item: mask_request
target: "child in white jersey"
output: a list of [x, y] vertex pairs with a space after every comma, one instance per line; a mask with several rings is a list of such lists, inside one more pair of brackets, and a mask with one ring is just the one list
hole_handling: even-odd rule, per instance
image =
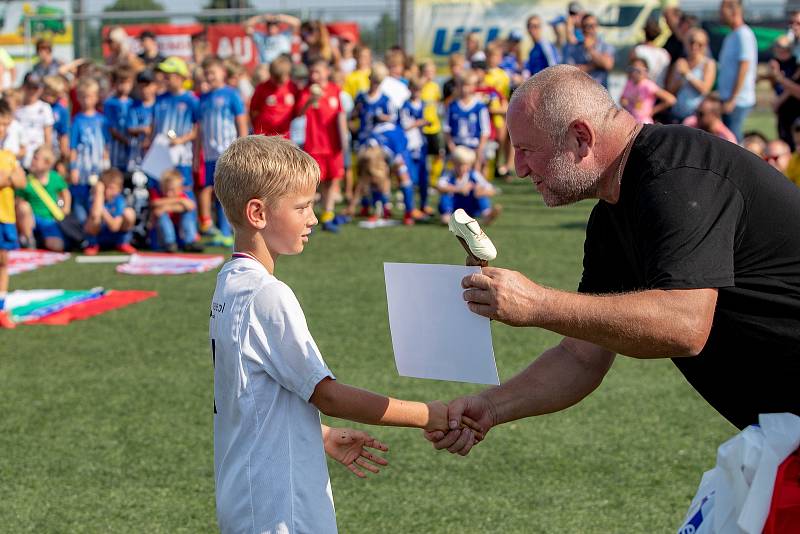
[[214, 189], [234, 230], [234, 256], [220, 271], [211, 307], [210, 334], [215, 370], [215, 469], [217, 516], [221, 532], [336, 533], [335, 515], [324, 452], [361, 474], [360, 467], [377, 473], [376, 465], [387, 462], [367, 450], [367, 446], [386, 451], [386, 447], [364, 432], [321, 425], [319, 413], [368, 424], [447, 429], [447, 406], [440, 402], [425, 403], [397, 400], [339, 383], [326, 365], [308, 329], [302, 309], [292, 290], [272, 274], [279, 256], [300, 254], [316, 221], [313, 208], [320, 172], [315, 160], [283, 137], [252, 136], [236, 139], [217, 161]]

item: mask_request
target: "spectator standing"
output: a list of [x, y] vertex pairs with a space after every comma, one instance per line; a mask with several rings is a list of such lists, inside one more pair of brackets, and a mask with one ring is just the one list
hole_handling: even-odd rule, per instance
[[773, 108], [777, 116], [777, 124], [778, 136], [794, 150], [793, 136], [791, 130], [793, 124], [800, 115], [800, 101], [788, 91], [777, 80], [778, 78], [795, 80], [798, 74], [798, 63], [791, 50], [791, 42], [787, 36], [781, 36], [775, 40], [772, 49], [773, 57], [770, 63], [770, 73], [768, 77], [772, 83], [775, 93], [775, 99], [773, 103]]
[[597, 33], [598, 21], [594, 15], [586, 14], [581, 20], [581, 29], [583, 33], [583, 42], [569, 45], [565, 48], [564, 57], [565, 63], [574, 65], [591, 76], [596, 81], [608, 89], [608, 75], [614, 66], [614, 58], [615, 50], [613, 46], [605, 42]]
[[524, 70], [523, 77], [529, 77], [550, 66], [560, 63], [561, 57], [556, 48], [543, 34], [543, 23], [541, 17], [534, 15], [527, 19], [527, 30], [532, 42], [532, 46]]
[[694, 27], [688, 34], [687, 41], [689, 52], [687, 57], [677, 59], [667, 84], [667, 89], [676, 96], [676, 102], [670, 111], [674, 122], [681, 122], [693, 114], [705, 96], [709, 94], [716, 78], [716, 62], [708, 54], [708, 36], [705, 31]]
[[655, 40], [661, 35], [661, 28], [657, 20], [652, 19], [648, 19], [643, 29], [645, 37], [644, 42], [634, 47], [631, 52], [631, 56], [640, 58], [645, 60], [648, 66], [650, 79], [662, 87], [666, 87], [666, 77], [668, 68], [671, 62], [670, 54], [664, 49], [655, 45]]
[[556, 46], [562, 50], [569, 45], [575, 45], [583, 42], [583, 34], [581, 26], [581, 20], [585, 13], [581, 5], [577, 2], [569, 2], [568, 8], [568, 12], [566, 16], [562, 15], [551, 21], [550, 23], [553, 28], [556, 35]]
[[[295, 17], [284, 14], [265, 14], [255, 16], [246, 20], [244, 24], [245, 31], [252, 39], [257, 49], [259, 56], [259, 62], [263, 64], [269, 64], [281, 55], [291, 54], [292, 41], [294, 36], [299, 30], [301, 25], [300, 20]], [[256, 26], [260, 23], [266, 24], [266, 32], [257, 31]]]
[[156, 36], [152, 31], [146, 30], [139, 35], [140, 45], [142, 50], [138, 56], [145, 68], [151, 69], [166, 59], [160, 52]]
[[36, 41], [36, 52], [38, 61], [30, 71], [41, 79], [47, 76], [62, 74], [61, 70], [64, 65], [60, 60], [54, 58], [51, 41], [47, 39], [42, 38]]
[[53, 126], [55, 121], [51, 107], [45, 102], [41, 100], [43, 89], [43, 79], [31, 72], [26, 75], [22, 89], [22, 105], [16, 109], [15, 116], [20, 125], [22, 133], [22, 144], [27, 149], [23, 162], [23, 168], [29, 168], [34, 152], [39, 146], [44, 145], [51, 146]]
[[744, 22], [742, 6], [740, 0], [723, 0], [720, 5], [720, 20], [731, 28], [732, 32], [725, 37], [719, 56], [719, 72], [718, 89], [722, 100], [723, 122], [734, 134], [739, 141], [742, 137], [742, 125], [755, 104], [755, 90], [757, 61], [757, 42], [752, 29]]

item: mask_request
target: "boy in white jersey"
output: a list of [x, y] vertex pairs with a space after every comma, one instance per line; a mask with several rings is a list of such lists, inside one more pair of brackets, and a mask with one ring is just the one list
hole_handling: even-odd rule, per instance
[[445, 429], [448, 425], [446, 404], [439, 402], [425, 404], [389, 398], [337, 382], [325, 364], [307, 326], [303, 312], [292, 290], [273, 275], [277, 257], [301, 253], [317, 220], [312, 210], [320, 173], [317, 162], [285, 138], [252, 135], [235, 140], [217, 162], [214, 189], [234, 230], [234, 256], [219, 272], [211, 309], [210, 332], [215, 378], [215, 471], [217, 515], [221, 532], [336, 533], [336, 522], [324, 452], [352, 468], [378, 472], [373, 463], [387, 463], [364, 448], [387, 449], [364, 432], [321, 426], [319, 413], [369, 424]]

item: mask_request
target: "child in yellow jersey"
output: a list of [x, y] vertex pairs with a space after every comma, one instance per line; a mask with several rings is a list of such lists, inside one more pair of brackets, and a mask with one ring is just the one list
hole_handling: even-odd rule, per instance
[[359, 93], [368, 91], [370, 85], [369, 80], [372, 67], [372, 56], [371, 51], [367, 46], [359, 45], [354, 52], [356, 59], [356, 69], [348, 74], [345, 79], [341, 89], [348, 93], [354, 100]]
[[442, 128], [441, 129], [440, 110], [443, 100], [441, 88], [435, 80], [436, 76], [436, 63], [431, 59], [427, 59], [420, 65], [420, 82], [422, 86], [420, 93], [420, 97], [424, 104], [423, 115], [428, 124], [422, 128], [422, 132], [426, 139], [427, 145], [427, 153], [432, 159], [430, 165], [430, 178], [434, 183], [442, 173], [444, 150], [440, 141]]
[[797, 118], [793, 124], [792, 129], [792, 134], [794, 141], [795, 149], [787, 166], [785, 174], [794, 184], [800, 187], [800, 118]]
[[[14, 196], [14, 189], [25, 187], [25, 178], [24, 173], [16, 158], [15, 154], [8, 150], [0, 150], [0, 328], [14, 328], [15, 325], [4, 309], [9, 284], [8, 251], [17, 248], [17, 238]], [[12, 119], [12, 115], [9, 105], [4, 101], [0, 100], [0, 139], [4, 138]]]
[[[486, 45], [486, 57], [487, 69], [484, 78], [484, 85], [494, 88], [501, 97], [501, 105], [499, 110], [490, 110], [496, 131], [499, 148], [497, 159], [497, 168], [496, 175], [503, 177], [508, 176], [509, 168], [513, 163], [513, 157], [511, 144], [505, 121], [505, 114], [510, 96], [510, 90], [511, 80], [507, 73], [500, 67], [503, 57], [503, 46], [497, 42], [492, 42]], [[502, 159], [503, 165], [499, 164]]]

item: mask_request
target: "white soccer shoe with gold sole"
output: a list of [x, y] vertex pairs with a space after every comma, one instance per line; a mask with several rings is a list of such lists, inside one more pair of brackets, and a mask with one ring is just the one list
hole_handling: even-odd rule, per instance
[[452, 215], [449, 222], [449, 229], [459, 240], [467, 251], [477, 260], [482, 263], [494, 260], [497, 255], [496, 249], [489, 237], [482, 230], [478, 222], [467, 214], [463, 209], [457, 209]]

